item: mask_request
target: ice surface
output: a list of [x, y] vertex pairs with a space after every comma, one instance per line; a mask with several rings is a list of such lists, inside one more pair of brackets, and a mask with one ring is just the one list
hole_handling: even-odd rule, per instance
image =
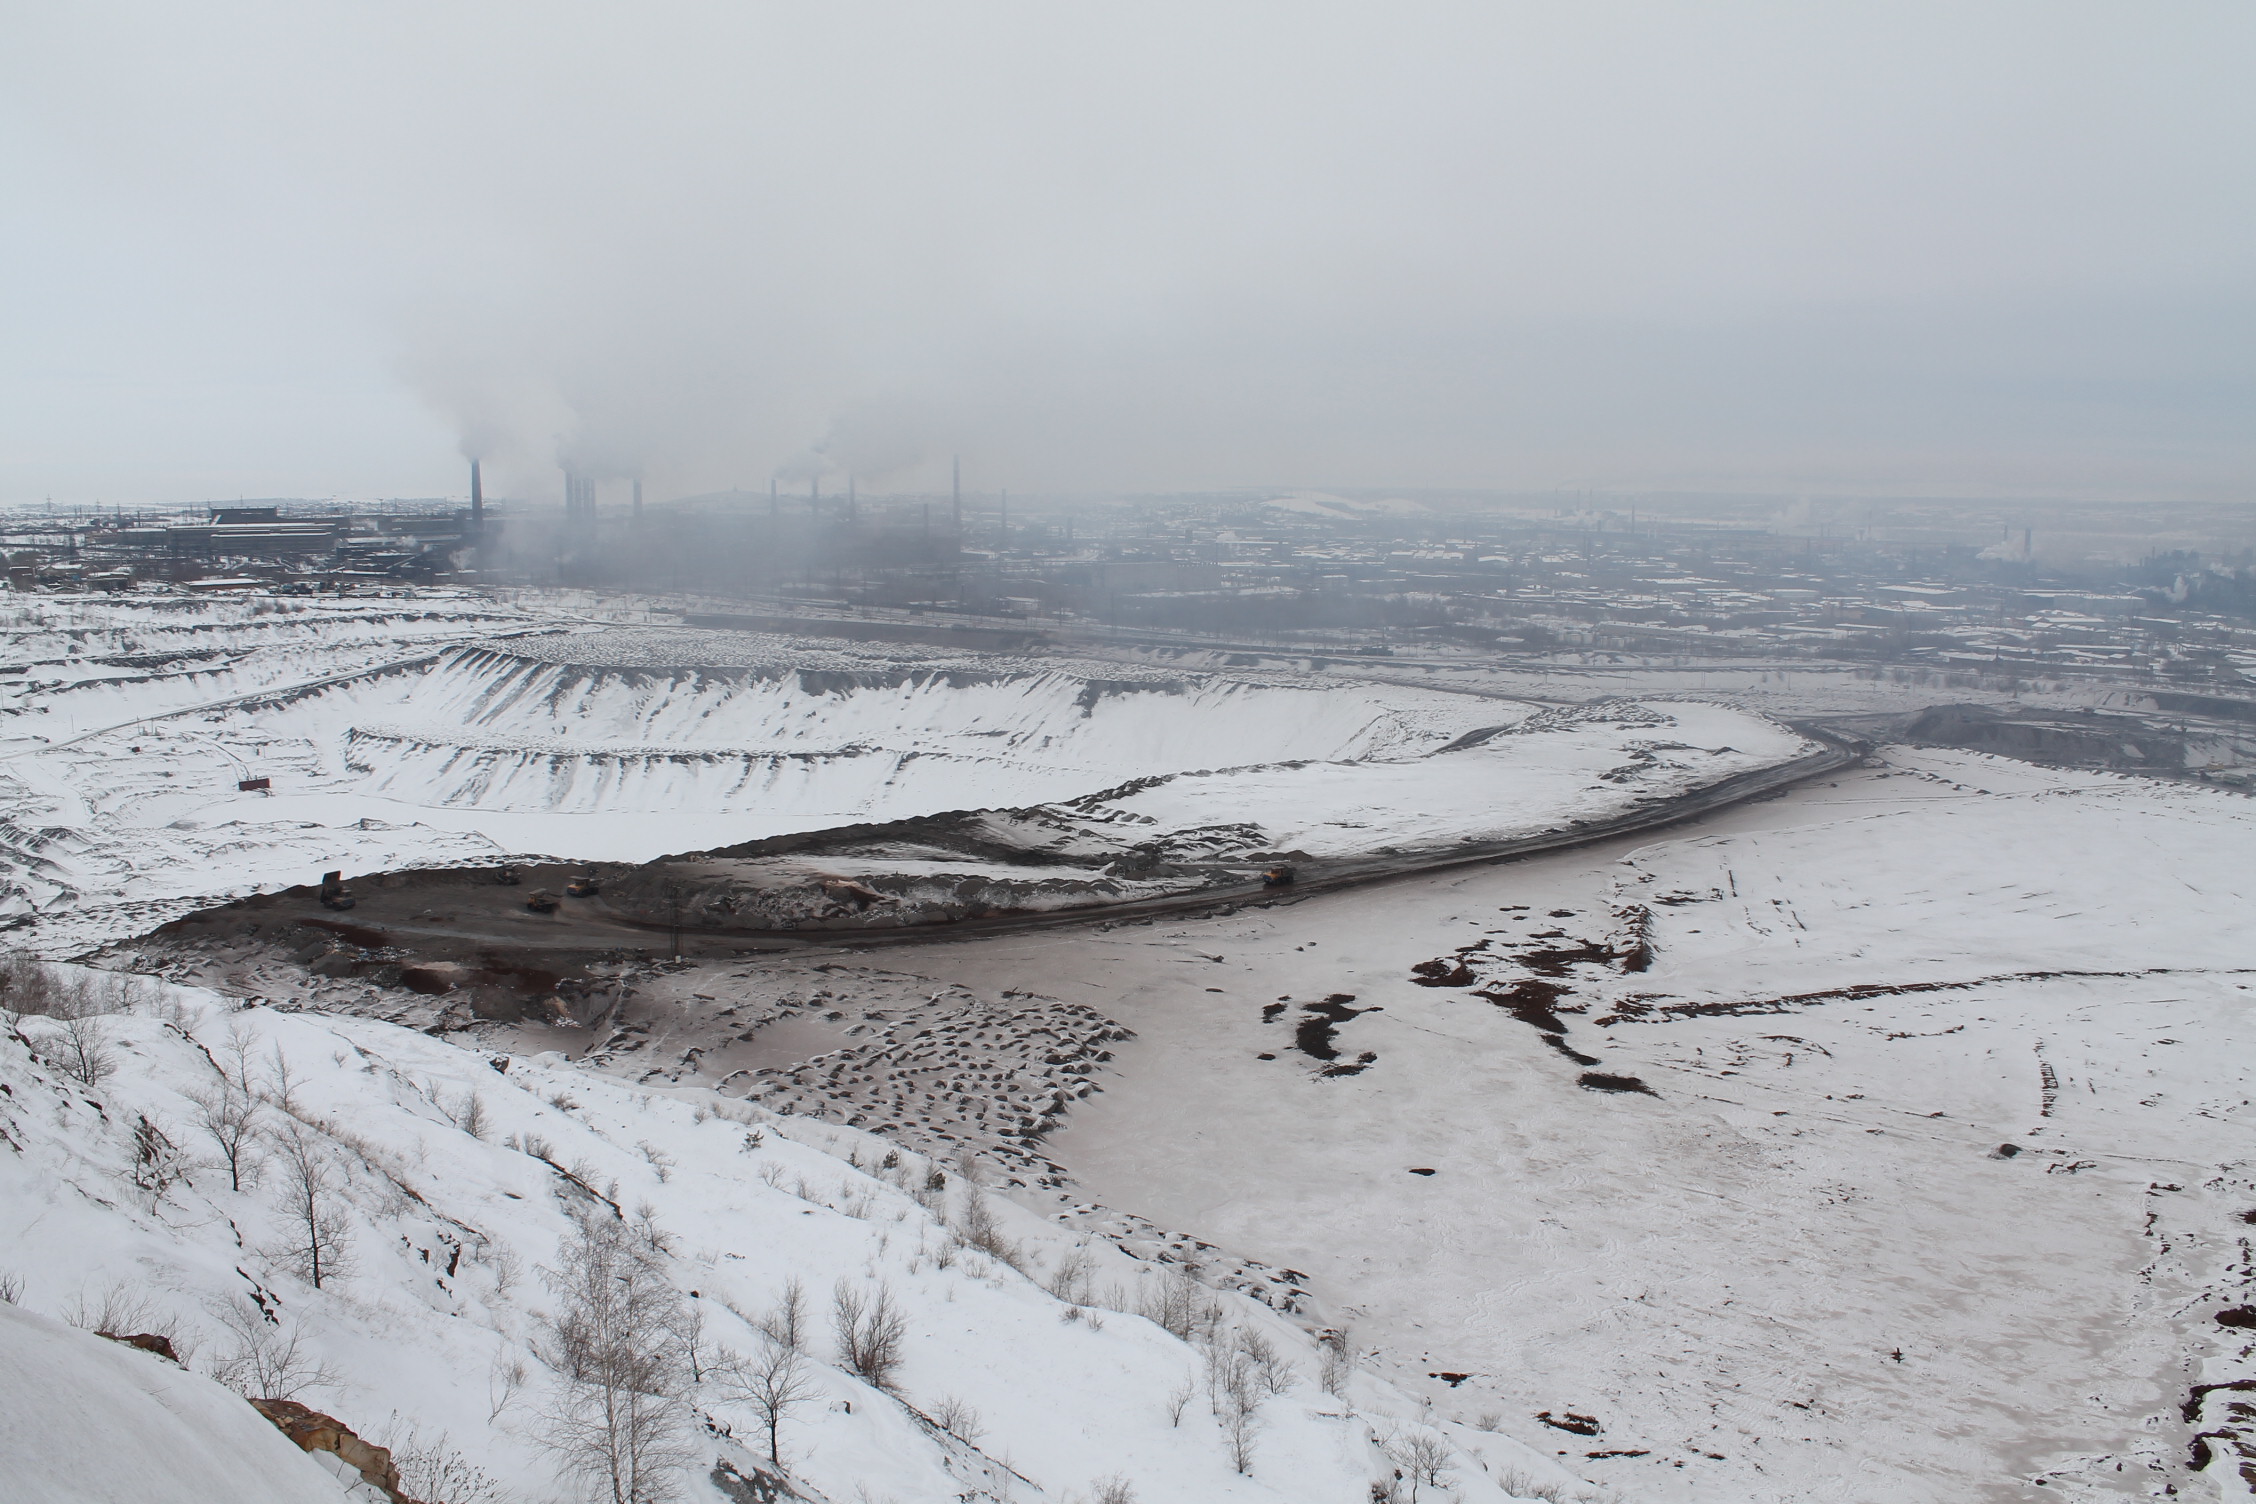
[[[1022, 936], [953, 945], [929, 962], [942, 979], [975, 987], [1042, 975], [1133, 1028], [1111, 1084], [1046, 1145], [1091, 1195], [1265, 1262], [1307, 1271], [1337, 1317], [1353, 1320], [1450, 1414], [1501, 1413], [1511, 1434], [1553, 1447], [1630, 1498], [1783, 1504], [2145, 1497], [2167, 1485], [2232, 1490], [2241, 1441], [2210, 1441], [2228, 1460], [2189, 1484], [2190, 1432], [2234, 1427], [2235, 1391], [2211, 1391], [2188, 1427], [2189, 1386], [2252, 1379], [2244, 1331], [2214, 1319], [2245, 1304], [2245, 1214], [2256, 1208], [2256, 1061], [2246, 1039], [2256, 973], [2244, 920], [2256, 881], [2256, 807], [2236, 794], [2130, 778], [2057, 773], [1972, 754], [1889, 751], [1886, 764], [1702, 819], [1679, 838], [1640, 839], [1196, 921], [1117, 927], [1101, 937]], [[1299, 1046], [1311, 1007], [1352, 995], [1327, 1063]], [[1599, 1435], [1556, 1431], [1542, 1414], [1596, 1416]], [[1584, 1076], [1634, 1078], [1647, 1091], [1592, 1091]], [[1624, 969], [1643, 930], [1648, 969]]]

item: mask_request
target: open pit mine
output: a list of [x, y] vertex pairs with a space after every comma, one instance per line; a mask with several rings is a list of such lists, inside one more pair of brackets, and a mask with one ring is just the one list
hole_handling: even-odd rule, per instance
[[671, 1460], [701, 1499], [1083, 1501], [1653, 1500], [1703, 1504], [2127, 1498], [2256, 1489], [2246, 1234], [2256, 1215], [2245, 1035], [2256, 820], [2243, 794], [2081, 764], [2078, 694], [1920, 685], [1840, 667], [1572, 673], [1126, 646], [1010, 653], [691, 628], [572, 600], [430, 589], [382, 599], [41, 596], [10, 628], [23, 673], [0, 680], [0, 1003], [1, 1355], [113, 1389], [119, 1363], [172, 1364], [132, 1412], [147, 1437], [255, 1388], [321, 1478], [391, 1500], [546, 1498], [558, 1484], [555, 1417], [584, 1394], [557, 1342], [559, 1302], [591, 1267], [649, 1285]]

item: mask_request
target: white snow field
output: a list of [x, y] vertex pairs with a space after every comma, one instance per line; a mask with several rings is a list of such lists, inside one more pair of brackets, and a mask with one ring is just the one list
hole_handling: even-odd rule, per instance
[[1043, 1144], [1090, 1198], [1307, 1277], [1330, 1319], [1348, 1321], [1448, 1415], [1499, 1415], [1504, 1429], [1636, 1500], [1857, 1504], [2251, 1495], [2249, 1225], [2256, 1217], [2256, 956], [2247, 919], [2256, 891], [2256, 804], [2229, 792], [2117, 776], [2061, 773], [1979, 755], [1890, 749], [1884, 763], [1705, 818], [1672, 840], [1635, 839], [1201, 920], [966, 941], [918, 958], [935, 979], [987, 990], [1036, 980], [1131, 1027], [1107, 1086]]
[[1257, 828], [1261, 844], [1321, 858], [1354, 856], [1382, 846], [1412, 851], [1503, 840], [1621, 814], [1636, 804], [1666, 798], [1735, 774], [1784, 763], [1818, 750], [1818, 744], [1758, 715], [1699, 702], [1600, 702], [1538, 713], [1474, 745], [1416, 758], [1311, 761], [1171, 777], [1128, 792], [1075, 802], [1077, 807], [1104, 818], [1130, 821], [1136, 832], [1191, 833], [1241, 823]]
[[[10, 1504], [346, 1504], [348, 1488], [236, 1395], [213, 1381], [155, 1357], [0, 1302], [0, 1472]], [[382, 1496], [362, 1486], [359, 1497], [382, 1503]]]
[[[57, 1019], [27, 1016], [0, 1037], [0, 1269], [22, 1310], [115, 1330], [167, 1334], [192, 1368], [325, 1411], [396, 1455], [406, 1493], [427, 1499], [536, 1500], [576, 1496], [548, 1439], [563, 1387], [548, 1324], [569, 1314], [554, 1276], [583, 1227], [623, 1234], [657, 1272], [673, 1335], [651, 1328], [646, 1347], [678, 1356], [683, 1496], [719, 1501], [716, 1466], [750, 1481], [725, 1498], [914, 1504], [1088, 1504], [1111, 1479], [1144, 1504], [1367, 1504], [1421, 1441], [1464, 1501], [1501, 1501], [1529, 1488], [1568, 1498], [1569, 1475], [1512, 1440], [1432, 1418], [1422, 1404], [1363, 1371], [1341, 1369], [1325, 1388], [1323, 1354], [1309, 1334], [1247, 1298], [1207, 1292], [991, 1195], [960, 1174], [853, 1130], [772, 1115], [701, 1092], [648, 1090], [542, 1057], [492, 1057], [373, 1020], [226, 1008], [215, 996], [148, 982], [134, 1011], [101, 1017], [113, 1070], [87, 1083], [53, 1062], [79, 1059]], [[123, 1347], [106, 1353], [13, 1311], [0, 1311], [0, 1388], [73, 1395], [126, 1382], [228, 1448], [243, 1428], [212, 1386]], [[140, 1466], [162, 1435], [117, 1436], [147, 1408], [137, 1399], [71, 1425], [25, 1426], [14, 1404], [0, 1406], [0, 1496], [44, 1502], [107, 1495], [21, 1492], [21, 1480], [67, 1478], [85, 1450], [117, 1441], [119, 1469]], [[784, 1411], [778, 1436], [788, 1492], [756, 1492], [775, 1467], [759, 1417], [724, 1379], [728, 1356], [773, 1350], [755, 1330], [796, 1278], [805, 1288], [806, 1399]], [[838, 1289], [899, 1313], [898, 1364], [880, 1385], [854, 1374], [834, 1338], [831, 1304]], [[231, 1078], [248, 1083], [266, 1129], [240, 1191], [202, 1121]], [[295, 1134], [311, 1157], [330, 1253], [318, 1288], [305, 1257], [303, 1185], [280, 1145]], [[242, 1500], [313, 1498], [286, 1468], [257, 1483], [274, 1449], [244, 1442]], [[1214, 1405], [1228, 1410], [1232, 1364], [1245, 1374], [1245, 1446], [1235, 1457]], [[185, 1488], [133, 1496], [204, 1504], [221, 1496]]]

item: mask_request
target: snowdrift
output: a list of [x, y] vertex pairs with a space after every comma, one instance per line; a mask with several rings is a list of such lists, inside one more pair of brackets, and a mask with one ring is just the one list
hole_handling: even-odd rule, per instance
[[[0, 1302], [0, 1462], [12, 1504], [342, 1504], [356, 1495], [232, 1391], [164, 1360]], [[364, 1486], [356, 1497], [382, 1499]]]

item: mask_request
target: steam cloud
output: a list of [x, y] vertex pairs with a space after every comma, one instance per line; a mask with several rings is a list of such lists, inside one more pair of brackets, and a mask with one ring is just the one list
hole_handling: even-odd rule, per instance
[[[1904, 4], [1859, 12], [1764, 5], [1156, 5], [1109, 11], [1015, 3], [803, 7], [400, 4], [291, 13], [231, 0], [189, 10], [133, 3], [41, 15], [3, 69], [19, 207], [46, 228], [5, 254], [78, 316], [30, 323], [12, 399], [10, 489], [119, 480], [119, 465], [257, 484], [461, 489], [451, 450], [483, 458], [495, 490], [553, 494], [557, 464], [646, 481], [657, 495], [853, 474], [872, 486], [939, 487], [954, 453], [985, 483], [1031, 490], [1269, 485], [1954, 487], [2132, 492], [2230, 490], [2256, 455], [2243, 415], [2256, 379], [2256, 224], [2226, 192], [2256, 112], [2235, 68], [2256, 38], [2256, 11], [2198, 2], [2159, 18], [2086, 3]], [[112, 402], [20, 377], [67, 358], [141, 383]], [[112, 258], [98, 295], [73, 237]]]

